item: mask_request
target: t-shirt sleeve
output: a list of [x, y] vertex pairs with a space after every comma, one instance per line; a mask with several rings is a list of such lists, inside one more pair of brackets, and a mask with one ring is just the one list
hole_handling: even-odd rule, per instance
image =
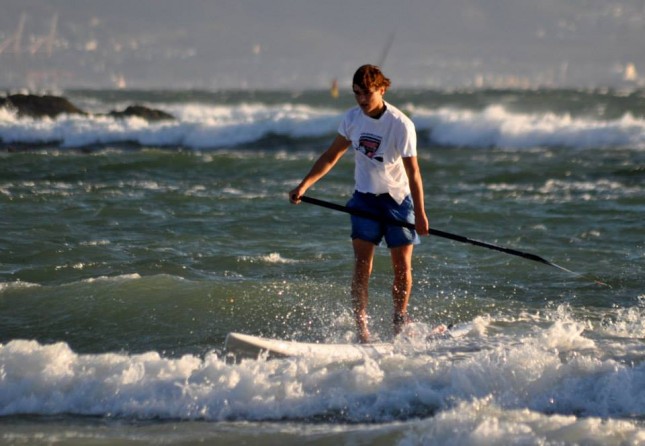
[[350, 124], [349, 112], [346, 112], [343, 116], [338, 128], [338, 133], [346, 139], [348, 140], [350, 139], [349, 122]]
[[415, 127], [413, 123], [409, 120], [402, 120], [402, 130], [400, 133], [398, 144], [402, 157], [413, 157], [417, 156], [417, 137]]

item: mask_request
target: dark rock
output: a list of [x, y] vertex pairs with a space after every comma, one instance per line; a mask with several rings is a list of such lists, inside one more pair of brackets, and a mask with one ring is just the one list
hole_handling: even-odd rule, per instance
[[[41, 96], [29, 94], [14, 94], [0, 99], [0, 108], [9, 108], [15, 110], [19, 118], [29, 117], [34, 118], [40, 118], [47, 117], [54, 118], [62, 114], [79, 115], [89, 115], [85, 111], [81, 110], [64, 97], [52, 96], [49, 95]], [[132, 105], [121, 111], [112, 111], [106, 115], [118, 118], [123, 118], [135, 116], [150, 121], [175, 120], [174, 116], [161, 110], [154, 109], [139, 105]]]
[[18, 117], [27, 117], [38, 118], [47, 117], [54, 118], [61, 114], [86, 115], [85, 112], [74, 105], [66, 99], [61, 97], [47, 95], [43, 96], [34, 95], [14, 94], [4, 98], [0, 98], [0, 108], [5, 107], [15, 109]]
[[121, 118], [130, 117], [134, 116], [142, 118], [148, 121], [174, 120], [176, 118], [174, 116], [161, 110], [153, 109], [144, 106], [138, 105], [132, 105], [134, 106], [129, 106], [124, 110], [120, 112], [116, 111], [112, 111], [107, 115], [117, 118]]

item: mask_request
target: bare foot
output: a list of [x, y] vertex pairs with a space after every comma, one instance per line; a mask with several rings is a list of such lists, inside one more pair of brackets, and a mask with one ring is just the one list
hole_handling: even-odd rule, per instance
[[358, 332], [358, 342], [362, 344], [365, 344], [370, 343], [370, 334], [368, 330], [366, 329]]
[[449, 329], [450, 328], [443, 324], [440, 324], [432, 329], [431, 334], [443, 334], [447, 333]]
[[393, 326], [394, 334], [397, 335], [402, 331], [403, 326], [413, 322], [412, 318], [406, 313], [402, 313], [404, 314], [395, 314], [393, 318]]
[[358, 339], [359, 343], [370, 343], [370, 333], [368, 329], [368, 319], [367, 315], [365, 311], [360, 312], [355, 314], [356, 323]]

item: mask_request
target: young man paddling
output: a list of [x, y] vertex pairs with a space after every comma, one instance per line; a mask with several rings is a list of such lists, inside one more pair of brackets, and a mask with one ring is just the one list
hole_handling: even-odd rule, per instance
[[416, 231], [352, 215], [352, 239], [355, 261], [351, 290], [354, 314], [360, 342], [370, 342], [367, 312], [369, 281], [372, 270], [375, 249], [384, 238], [390, 250], [394, 274], [392, 290], [394, 310], [393, 321], [394, 333], [398, 334], [404, 324], [409, 321], [407, 310], [412, 284], [412, 260], [413, 246], [419, 243], [419, 235], [428, 235], [429, 225], [424, 206], [424, 196], [422, 180], [417, 160], [415, 127], [411, 120], [398, 109], [385, 101], [383, 97], [391, 83], [375, 65], [363, 65], [354, 74], [352, 87], [358, 106], [346, 112], [339, 127], [338, 134], [327, 150], [321, 155], [299, 185], [289, 193], [290, 201], [296, 204], [309, 188], [328, 173], [351, 146], [355, 154], [355, 191], [347, 206], [368, 211], [376, 215], [414, 223]]

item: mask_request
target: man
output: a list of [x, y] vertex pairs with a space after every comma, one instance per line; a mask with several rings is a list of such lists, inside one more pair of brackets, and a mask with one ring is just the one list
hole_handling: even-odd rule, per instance
[[416, 132], [412, 121], [395, 107], [385, 101], [383, 97], [391, 83], [375, 65], [363, 65], [354, 74], [352, 87], [358, 105], [345, 113], [336, 137], [329, 147], [318, 159], [299, 185], [289, 193], [290, 201], [297, 204], [308, 189], [330, 171], [351, 145], [355, 151], [355, 192], [347, 207], [365, 210], [379, 216], [407, 221], [415, 224], [415, 231], [398, 226], [385, 224], [375, 220], [352, 216], [352, 240], [355, 262], [351, 290], [354, 316], [357, 325], [359, 342], [365, 343], [370, 341], [367, 312], [369, 282], [375, 250], [384, 237], [390, 251], [394, 274], [392, 291], [394, 308], [393, 323], [394, 333], [398, 334], [409, 319], [407, 310], [412, 284], [412, 261], [413, 245], [419, 243], [419, 235], [429, 235], [429, 224], [424, 208], [424, 196], [422, 180], [416, 154]]

